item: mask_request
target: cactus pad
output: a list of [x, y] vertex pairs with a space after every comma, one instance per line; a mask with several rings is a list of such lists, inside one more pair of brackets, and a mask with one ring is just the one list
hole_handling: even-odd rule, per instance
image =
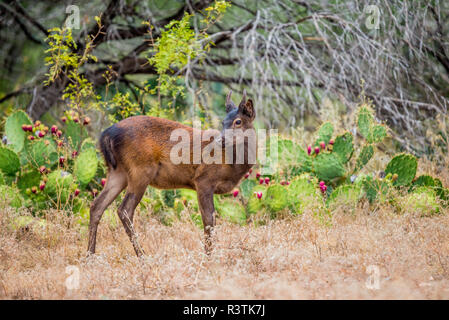
[[402, 208], [406, 211], [420, 214], [424, 216], [436, 214], [438, 213], [440, 208], [436, 194], [433, 188], [422, 186], [417, 188], [411, 193], [406, 196], [403, 202], [404, 207]]
[[0, 169], [5, 175], [14, 176], [20, 169], [20, 161], [18, 155], [12, 150], [6, 147], [0, 147]]
[[98, 160], [96, 150], [91, 148], [88, 148], [80, 153], [78, 157], [76, 158], [75, 163], [74, 170], [74, 174], [79, 182], [83, 185], [87, 185], [95, 176], [97, 170], [98, 164]]
[[334, 128], [331, 122], [324, 122], [320, 127], [317, 132], [317, 139], [314, 145], [316, 147], [317, 145], [318, 147], [321, 141], [322, 141], [327, 145], [333, 134]]
[[384, 173], [388, 174], [391, 173], [392, 175], [397, 174], [398, 176], [397, 180], [393, 182], [393, 186], [404, 186], [410, 184], [414, 178], [416, 174], [417, 166], [417, 159], [412, 155], [403, 153], [396, 156], [388, 163]]
[[31, 164], [36, 167], [45, 166], [50, 167], [58, 161], [58, 155], [55, 147], [53, 141], [47, 139], [48, 143], [47, 145], [44, 140], [40, 140], [32, 143], [31, 146], [29, 156], [30, 156]]
[[253, 188], [257, 185], [257, 182], [253, 179], [244, 179], [240, 185], [240, 190], [243, 197], [248, 199], [253, 193], [252, 192]]
[[5, 124], [5, 133], [8, 139], [8, 141], [12, 149], [16, 152], [20, 152], [24, 147], [25, 141], [27, 134], [22, 129], [22, 125], [26, 124], [27, 125], [33, 125], [30, 119], [26, 113], [22, 111], [17, 111], [8, 117]]
[[28, 188], [30, 188], [34, 186], [38, 187], [41, 180], [41, 174], [36, 170], [32, 170], [22, 174], [19, 178], [17, 185], [19, 189], [23, 192]]
[[360, 185], [341, 185], [334, 190], [329, 197], [327, 201], [327, 204], [331, 210], [332, 210], [339, 206], [342, 206], [354, 208], [356, 206], [362, 195], [362, 189]]
[[266, 196], [264, 200], [264, 202], [273, 214], [283, 209], [288, 206], [289, 202], [288, 201], [288, 191], [285, 187], [278, 184], [274, 184], [269, 186], [266, 192]]
[[78, 150], [79, 147], [84, 138], [88, 136], [87, 132], [84, 126], [80, 123], [76, 123], [72, 120], [67, 120], [67, 124], [65, 132], [66, 136], [68, 140], [69, 144], [73, 149]]
[[374, 147], [371, 145], [364, 145], [361, 150], [356, 161], [354, 172], [358, 172], [359, 171], [367, 164], [374, 154]]
[[354, 150], [353, 141], [353, 137], [351, 133], [347, 132], [343, 134], [336, 137], [333, 147], [333, 153], [334, 153], [339, 156], [340, 159], [342, 163], [344, 163], [348, 162], [351, 158]]
[[373, 143], [380, 143], [387, 135], [387, 130], [385, 126], [383, 125], [376, 125], [372, 127], [372, 132], [370, 141], [368, 138], [368, 142]]
[[[253, 194], [250, 195], [247, 205], [247, 212], [250, 214], [255, 214], [261, 210], [264, 206], [264, 200], [266, 196], [266, 190], [267, 190], [264, 186], [258, 185], [252, 189]], [[262, 195], [263, 194], [261, 199], [258, 199], [254, 193], [256, 192], [262, 192]]]
[[319, 180], [329, 181], [335, 178], [344, 176], [345, 172], [343, 165], [340, 160], [339, 156], [333, 153], [320, 153], [313, 161], [313, 169], [315, 173]]
[[73, 180], [73, 176], [69, 173], [62, 170], [58, 170], [51, 172], [47, 177], [48, 179], [44, 191], [48, 194], [52, 196], [60, 194], [62, 194], [64, 190], [68, 191], [71, 187]]
[[374, 122], [374, 111], [367, 105], [362, 105], [359, 110], [358, 112], [357, 123], [358, 129], [360, 133], [363, 137], [369, 141], [372, 141], [372, 129]]
[[0, 205], [4, 205], [13, 207], [15, 208], [19, 208], [23, 206], [24, 200], [20, 194], [20, 193], [16, 188], [4, 185], [0, 185]]

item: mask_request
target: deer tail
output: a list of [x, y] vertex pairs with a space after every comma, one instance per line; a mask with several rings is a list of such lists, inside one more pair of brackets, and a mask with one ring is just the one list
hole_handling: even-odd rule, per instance
[[100, 148], [103, 155], [108, 166], [112, 166], [113, 169], [116, 169], [117, 165], [116, 158], [114, 154], [114, 138], [109, 132], [111, 128], [109, 128], [103, 132], [100, 138]]

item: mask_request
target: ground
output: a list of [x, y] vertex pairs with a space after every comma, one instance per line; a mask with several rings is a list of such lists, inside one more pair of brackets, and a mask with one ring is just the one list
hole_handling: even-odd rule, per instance
[[[374, 209], [365, 202], [353, 213], [338, 209], [328, 221], [320, 219], [307, 212], [300, 216], [274, 220], [263, 226], [240, 226], [220, 220], [216, 229], [216, 245], [211, 257], [203, 253], [203, 231], [187, 220], [175, 222], [173, 226], [164, 226], [159, 220], [140, 213], [136, 220], [136, 227], [146, 255], [142, 260], [135, 257], [132, 247], [121, 225], [116, 225], [106, 219], [100, 224], [96, 255], [86, 259], [87, 236], [85, 227], [77, 224], [73, 218], [57, 212], [49, 212], [45, 218], [48, 222], [44, 232], [40, 229], [14, 229], [8, 226], [15, 213], [10, 209], [0, 210], [0, 298], [5, 299], [449, 299], [449, 218], [447, 214], [430, 217], [421, 217], [414, 214], [396, 214], [389, 206]], [[75, 278], [79, 274], [78, 286]]]

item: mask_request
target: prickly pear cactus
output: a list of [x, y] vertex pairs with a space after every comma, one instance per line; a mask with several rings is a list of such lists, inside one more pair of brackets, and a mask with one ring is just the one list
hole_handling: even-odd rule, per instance
[[65, 132], [66, 136], [68, 140], [69, 144], [73, 149], [78, 150], [79, 147], [84, 138], [88, 136], [86, 129], [82, 125], [82, 124], [74, 122], [73, 120], [67, 120], [67, 124]]
[[31, 164], [36, 167], [44, 166], [49, 167], [53, 166], [58, 160], [58, 155], [55, 147], [53, 141], [45, 139], [46, 140], [42, 140], [36, 141], [31, 144], [29, 156]]
[[374, 154], [374, 147], [371, 145], [364, 145], [361, 150], [356, 161], [355, 170], [354, 168], [354, 173], [359, 171], [367, 164]]
[[348, 132], [345, 132], [345, 133], [336, 137], [333, 147], [333, 153], [335, 153], [340, 159], [342, 163], [347, 163], [351, 158], [354, 151], [353, 138], [352, 134]]
[[390, 180], [384, 179], [380, 179], [374, 178], [370, 176], [366, 176], [362, 182], [363, 190], [366, 196], [370, 203], [372, 203], [377, 200], [381, 202], [384, 202], [388, 200], [389, 195], [392, 185]]
[[319, 180], [329, 181], [335, 178], [339, 177], [343, 177], [345, 174], [345, 170], [340, 160], [339, 156], [333, 153], [319, 153], [313, 160], [313, 169], [315, 173]]
[[95, 176], [97, 170], [98, 164], [98, 160], [96, 150], [91, 148], [87, 148], [86, 150], [82, 151], [76, 159], [74, 169], [74, 174], [81, 185], [87, 185]]
[[383, 141], [383, 140], [387, 135], [387, 130], [385, 126], [383, 125], [374, 125], [372, 129], [372, 139], [370, 140], [368, 140], [368, 142], [373, 143], [379, 143]]
[[18, 180], [17, 186], [22, 192], [23, 193], [25, 192], [27, 188], [31, 188], [34, 186], [38, 187], [41, 180], [41, 175], [37, 170], [33, 169], [28, 171], [21, 174]]
[[394, 186], [402, 186], [409, 185], [413, 180], [416, 174], [417, 166], [417, 159], [413, 155], [402, 153], [403, 154], [396, 155], [387, 165], [385, 172], [387, 175], [391, 173], [391, 175], [397, 174], [398, 177], [393, 183]]
[[329, 208], [333, 210], [337, 207], [342, 206], [346, 207], [355, 208], [358, 202], [362, 196], [362, 189], [360, 185], [341, 185], [334, 190], [328, 198], [326, 203]]
[[416, 189], [414, 188], [422, 186], [431, 187], [442, 187], [442, 184], [440, 180], [436, 178], [434, 178], [428, 175], [420, 175], [412, 184], [411, 189]]
[[314, 145], [315, 147], [320, 145], [320, 141], [321, 143], [322, 141], [327, 145], [329, 141], [332, 137], [334, 129], [332, 123], [328, 122], [326, 122], [322, 124], [318, 130], [317, 134], [317, 138]]
[[0, 147], [0, 169], [5, 175], [14, 176], [20, 169], [20, 161], [18, 155], [12, 150], [6, 147]]
[[228, 221], [242, 225], [246, 224], [246, 215], [245, 208], [239, 203], [235, 201], [227, 199], [222, 200], [218, 202], [215, 207], [219, 215]]
[[434, 189], [424, 186], [416, 188], [413, 192], [408, 194], [402, 202], [403, 210], [409, 213], [411, 212], [419, 214], [423, 216], [427, 216], [439, 213], [440, 209], [439, 203]]
[[365, 104], [360, 107], [358, 112], [357, 121], [358, 130], [363, 137], [368, 140], [372, 140], [372, 128], [374, 121], [374, 112], [371, 108], [371, 107]]
[[308, 203], [315, 203], [318, 197], [317, 195], [317, 191], [314, 185], [318, 184], [317, 183], [316, 179], [309, 179], [304, 177], [300, 177], [293, 180], [287, 188], [288, 190], [288, 195], [289, 207], [291, 208], [294, 215], [303, 213], [304, 209]]
[[6, 182], [3, 174], [0, 170], [0, 185], [2, 185], [6, 184]]
[[243, 197], [248, 199], [252, 194], [253, 187], [254, 188], [257, 184], [257, 182], [253, 179], [244, 179], [240, 185], [240, 190]]
[[[264, 200], [266, 196], [266, 187], [260, 185], [256, 185], [252, 190], [253, 194], [249, 197], [247, 206], [247, 210], [248, 214], [255, 214], [264, 208]], [[262, 198], [260, 199], [256, 196], [255, 192], [261, 192], [262, 194]]]
[[287, 207], [289, 203], [288, 198], [288, 191], [286, 187], [278, 184], [273, 184], [268, 187], [266, 193], [266, 197], [264, 198], [264, 202], [273, 214], [274, 213], [278, 212]]
[[85, 139], [82, 143], [81, 147], [81, 151], [83, 151], [87, 149], [91, 148], [95, 149], [96, 148], [96, 144], [95, 143], [91, 138], [89, 138]]
[[32, 125], [32, 122], [26, 113], [22, 111], [17, 111], [9, 116], [6, 121], [5, 126], [5, 133], [8, 139], [8, 143], [10, 144], [11, 149], [16, 152], [20, 152], [23, 148], [25, 143], [26, 136], [26, 132], [22, 130], [22, 125], [26, 124], [27, 125]]
[[387, 128], [383, 125], [376, 125], [374, 119], [374, 111], [369, 105], [365, 104], [359, 109], [357, 121], [358, 129], [362, 136], [370, 143], [380, 143], [387, 135]]
[[44, 190], [48, 195], [53, 196], [60, 194], [61, 194], [62, 190], [70, 190], [71, 187], [73, 182], [73, 178], [72, 174], [69, 173], [62, 170], [57, 170], [52, 172], [46, 177], [48, 178], [45, 189]]

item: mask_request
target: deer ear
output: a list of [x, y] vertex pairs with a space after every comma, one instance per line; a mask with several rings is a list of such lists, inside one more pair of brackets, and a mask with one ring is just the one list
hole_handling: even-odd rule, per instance
[[247, 116], [252, 120], [250, 121], [254, 120], [255, 116], [255, 111], [254, 107], [253, 102], [251, 99], [248, 99], [245, 104], [241, 104], [240, 107], [242, 114], [243, 114]]
[[225, 102], [226, 109], [226, 113], [228, 113], [233, 109], [236, 107], [232, 101], [231, 99], [232, 91], [233, 90], [230, 90], [226, 97], [226, 104]]

